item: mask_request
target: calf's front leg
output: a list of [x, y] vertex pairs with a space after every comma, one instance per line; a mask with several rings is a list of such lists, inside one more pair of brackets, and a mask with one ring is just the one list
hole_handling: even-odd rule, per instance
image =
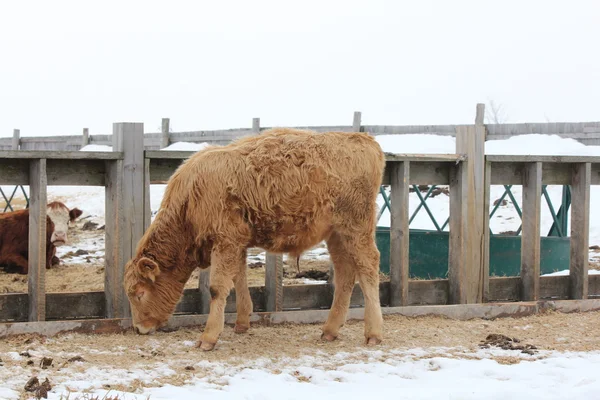
[[205, 327], [204, 331], [200, 337], [198, 345], [202, 350], [207, 351], [213, 350], [224, 327], [224, 312], [227, 298], [234, 285], [234, 279], [239, 271], [239, 261], [243, 254], [244, 250], [235, 245], [221, 245], [214, 247], [211, 256], [210, 284], [209, 288], [211, 296], [209, 315]]

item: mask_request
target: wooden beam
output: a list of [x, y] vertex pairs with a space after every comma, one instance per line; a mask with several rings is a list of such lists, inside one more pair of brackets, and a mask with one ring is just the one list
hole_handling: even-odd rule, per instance
[[361, 132], [361, 112], [359, 111], [355, 111], [353, 117], [353, 121], [352, 128], [353, 132]]
[[490, 245], [490, 230], [489, 226], [490, 220], [489, 214], [490, 210], [491, 182], [491, 162], [485, 162], [484, 177], [484, 191], [483, 217], [482, 215], [483, 221], [483, 240], [481, 253], [482, 255], [482, 295], [481, 302], [488, 302], [490, 298], [489, 295], [489, 281]]
[[485, 112], [485, 104], [481, 103], [476, 104], [476, 113], [475, 124], [478, 125], [482, 125], [484, 124]]
[[466, 247], [464, 243], [465, 235], [467, 212], [467, 201], [464, 201], [467, 197], [466, 179], [467, 167], [462, 163], [453, 167], [450, 171], [449, 206], [450, 210], [449, 221], [449, 246], [448, 269], [448, 279], [449, 285], [448, 302], [452, 304], [459, 304], [466, 303], [466, 284], [467, 278], [466, 274], [468, 261]]
[[29, 305], [29, 321], [44, 321], [46, 316], [46, 302], [45, 279], [47, 252], [46, 239], [47, 241], [47, 192], [46, 159], [30, 160], [30, 184], [29, 221], [28, 246], [28, 283]]
[[467, 159], [463, 163], [463, 170], [460, 176], [464, 181], [460, 184], [466, 187], [462, 201], [467, 203], [462, 210], [467, 213], [464, 223], [463, 239], [462, 244], [465, 248], [465, 280], [465, 303], [476, 303], [481, 302], [483, 297], [484, 267], [483, 255], [484, 251], [483, 245], [485, 240], [484, 227], [484, 217], [486, 213], [484, 209], [485, 175], [485, 144], [486, 134], [484, 125], [472, 125], [457, 127], [456, 140], [456, 153], [466, 155]]
[[83, 128], [83, 131], [81, 145], [82, 148], [88, 145], [89, 143], [89, 129], [87, 128]]
[[170, 121], [170, 119], [168, 118], [162, 118], [161, 125], [161, 136], [160, 149], [165, 148], [169, 146]]
[[391, 208], [390, 213], [391, 217], [390, 240], [390, 305], [395, 306], [403, 306], [408, 304], [409, 278], [409, 212], [410, 162], [404, 162], [400, 163], [394, 163], [391, 170]]
[[109, 160], [122, 159], [124, 155], [119, 151], [112, 152], [63, 151], [23, 150], [16, 151], [12, 150], [8, 150], [6, 151], [0, 151], [0, 159], [56, 159], [71, 160], [78, 159], [101, 160]]
[[106, 303], [105, 308], [107, 318], [116, 318], [123, 317], [127, 312], [127, 298], [120, 277], [124, 276], [124, 268], [126, 261], [121, 242], [124, 221], [123, 212], [123, 202], [122, 198], [123, 186], [123, 161], [119, 160], [115, 161], [107, 161], [107, 166], [105, 196], [105, 278], [104, 288], [106, 295], [105, 299]]
[[487, 155], [486, 159], [491, 162], [516, 163], [530, 163], [534, 162], [553, 163], [579, 163], [583, 162], [588, 163], [600, 163], [600, 156], [576, 156], [548, 155], [545, 156], [541, 155]]
[[[83, 319], [105, 317], [105, 292], [82, 292], [80, 293], [46, 293], [46, 320], [67, 319]], [[317, 285], [294, 285], [284, 286], [284, 295], [283, 310], [329, 309], [333, 298], [333, 284], [319, 284]], [[443, 279], [435, 280], [409, 280], [409, 294], [408, 305], [448, 305], [449, 280]], [[28, 320], [28, 294], [0, 294], [0, 321], [9, 322], [22, 322]], [[521, 297], [521, 277], [490, 277], [490, 287], [489, 302], [519, 301]], [[541, 276], [540, 281], [540, 299], [553, 300], [565, 300], [570, 298], [569, 276]], [[198, 289], [186, 289], [175, 310], [175, 314], [187, 314], [208, 313], [208, 309], [203, 310], [201, 296]], [[250, 292], [255, 312], [266, 311], [264, 287], [250, 286]], [[600, 298], [600, 275], [589, 275], [589, 298]], [[380, 302], [383, 307], [389, 305], [390, 291], [390, 282], [380, 282]], [[360, 286], [356, 283], [351, 299], [351, 307], [360, 307], [365, 305]], [[233, 289], [228, 297], [225, 312], [236, 312], [236, 297]]]
[[570, 297], [573, 299], [586, 299], [588, 296], [588, 270], [589, 248], [590, 206], [591, 163], [578, 163], [573, 165], [571, 188], [571, 233], [570, 256]]
[[144, 159], [144, 208], [143, 212], [144, 218], [144, 232], [148, 229], [151, 223], [152, 212], [151, 205], [151, 195], [150, 172], [150, 159]]
[[200, 303], [199, 312], [202, 314], [208, 314], [210, 311], [211, 294], [210, 293], [210, 267], [200, 270], [198, 288], [200, 295]]
[[12, 146], [12, 150], [17, 151], [19, 150], [20, 140], [20, 130], [18, 129], [14, 129], [13, 131]]
[[[382, 314], [387, 315], [401, 315], [409, 317], [430, 316], [443, 316], [447, 318], [460, 320], [481, 319], [487, 320], [510, 317], [514, 318], [534, 315], [549, 311], [566, 313], [600, 311], [600, 300], [569, 300], [567, 301], [541, 301], [514, 303], [501, 303], [458, 305], [429, 306], [387, 307], [382, 308]], [[12, 323], [0, 324], [0, 338], [4, 339], [12, 336], [35, 333], [48, 337], [69, 333], [91, 334], [105, 333], [121, 333], [132, 328], [132, 319], [104, 319], [40, 322]], [[251, 325], [273, 325], [286, 323], [299, 324], [308, 324], [323, 323], [329, 316], [329, 310], [308, 310], [304, 311], [270, 312], [252, 313], [250, 317]], [[207, 321], [208, 315], [182, 315], [170, 317], [165, 329], [173, 329], [205, 325]], [[360, 320], [364, 319], [364, 308], [354, 308], [349, 310], [346, 321]], [[225, 324], [230, 325], [235, 323], [237, 317], [236, 313], [225, 313]]]
[[107, 317], [126, 317], [130, 314], [129, 304], [122, 284], [123, 280], [125, 264], [134, 256], [137, 245], [144, 232], [144, 227], [147, 221], [144, 215], [145, 205], [145, 184], [144, 171], [145, 165], [143, 145], [143, 123], [114, 123], [113, 128], [113, 150], [123, 153], [123, 161], [110, 164], [110, 171], [107, 178], [108, 182], [106, 193], [107, 216], [112, 216], [106, 220], [106, 249], [105, 290], [107, 294]]
[[525, 163], [523, 174], [522, 224], [521, 267], [522, 289], [523, 300], [528, 301], [539, 300], [540, 260], [540, 223], [542, 180], [542, 162]]
[[266, 256], [265, 281], [265, 302], [267, 311], [281, 311], [283, 308], [283, 271], [282, 254], [277, 254], [267, 253]]

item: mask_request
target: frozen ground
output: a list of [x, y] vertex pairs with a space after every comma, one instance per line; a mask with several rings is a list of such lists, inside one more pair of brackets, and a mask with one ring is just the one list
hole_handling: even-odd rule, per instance
[[[251, 334], [237, 335], [227, 326], [215, 352], [205, 353], [194, 347], [199, 331], [191, 328], [144, 337], [129, 332], [121, 335], [88, 335], [72, 334], [41, 340], [34, 337], [13, 338], [8, 342], [0, 342], [0, 356], [4, 361], [0, 374], [0, 399], [30, 399], [22, 388], [33, 375], [43, 382], [47, 377], [52, 386], [48, 399], [70, 399], [113, 396], [123, 399], [307, 399], [360, 399], [383, 396], [402, 399], [595, 399], [600, 388], [597, 371], [600, 366], [600, 338], [595, 334], [599, 313], [551, 314], [512, 319], [458, 321], [435, 317], [408, 318], [393, 315], [385, 318], [386, 339], [380, 347], [367, 349], [362, 344], [363, 323], [351, 321], [344, 326], [338, 341], [326, 344], [318, 341], [319, 325], [303, 325], [253, 326]], [[480, 348], [480, 344], [492, 335], [503, 335], [520, 340], [514, 346], [536, 347], [528, 353], [508, 347]], [[52, 365], [45, 370], [38, 367], [42, 357], [52, 358]]]

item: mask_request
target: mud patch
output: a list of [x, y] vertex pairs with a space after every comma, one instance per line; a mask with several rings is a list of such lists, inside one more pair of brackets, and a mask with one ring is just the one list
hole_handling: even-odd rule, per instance
[[512, 338], [502, 334], [492, 333], [487, 336], [485, 340], [480, 343], [479, 348], [489, 348], [493, 346], [506, 350], [520, 351], [525, 354], [533, 355], [537, 353], [537, 347], [533, 345], [529, 344], [521, 344], [521, 341], [517, 338], [514, 337]]

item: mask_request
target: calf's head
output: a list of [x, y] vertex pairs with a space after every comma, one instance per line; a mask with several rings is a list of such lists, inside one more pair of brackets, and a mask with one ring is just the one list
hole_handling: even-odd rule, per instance
[[54, 228], [50, 241], [55, 246], [59, 246], [63, 245], [68, 241], [68, 237], [67, 233], [69, 225], [75, 221], [83, 212], [77, 208], [69, 209], [66, 205], [61, 202], [55, 201], [48, 204], [47, 209], [47, 215], [54, 224]]
[[124, 278], [124, 286], [130, 303], [133, 325], [137, 333], [148, 334], [165, 325], [174, 311], [183, 291], [184, 285], [187, 279], [174, 276], [173, 271], [160, 266], [158, 262], [151, 258], [144, 256], [138, 256], [126, 264]]

